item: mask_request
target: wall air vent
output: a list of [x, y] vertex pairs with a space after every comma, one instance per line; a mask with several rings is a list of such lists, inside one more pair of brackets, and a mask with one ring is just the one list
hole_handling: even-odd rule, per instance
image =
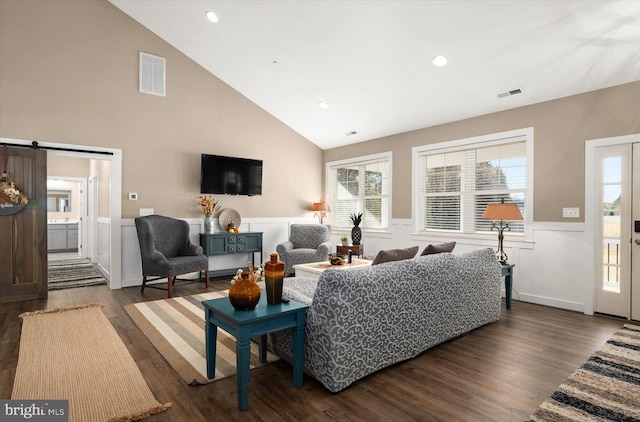
[[166, 78], [166, 59], [162, 57], [156, 56], [147, 53], [139, 52], [139, 92], [161, 96], [165, 96]]
[[519, 89], [515, 89], [498, 93], [496, 95], [497, 98], [503, 98], [515, 95], [522, 93], [522, 90], [518, 88]]
[[345, 132], [345, 136], [349, 136], [356, 135], [357, 133], [357, 131], [347, 131], [349, 132]]

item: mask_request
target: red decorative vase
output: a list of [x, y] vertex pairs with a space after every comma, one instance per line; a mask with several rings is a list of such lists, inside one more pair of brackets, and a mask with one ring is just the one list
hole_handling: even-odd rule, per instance
[[278, 260], [278, 254], [274, 253], [270, 255], [270, 261], [265, 264], [264, 269], [265, 284], [267, 296], [267, 303], [270, 305], [281, 304], [283, 282], [285, 267], [284, 262]]
[[236, 311], [245, 311], [254, 310], [260, 298], [261, 290], [259, 286], [258, 286], [249, 272], [241, 272], [241, 279], [231, 286], [229, 290], [229, 300]]

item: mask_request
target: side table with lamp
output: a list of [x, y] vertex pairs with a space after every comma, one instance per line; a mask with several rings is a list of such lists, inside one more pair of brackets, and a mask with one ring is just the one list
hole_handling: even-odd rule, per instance
[[500, 203], [488, 204], [481, 218], [492, 220], [491, 231], [497, 230], [499, 243], [496, 253], [496, 257], [502, 266], [502, 275], [505, 279], [506, 308], [511, 310], [511, 304], [513, 280], [513, 273], [514, 265], [507, 262], [508, 257], [503, 248], [504, 234], [505, 230], [510, 231], [509, 221], [520, 221], [524, 219], [517, 204], [513, 203], [504, 203], [504, 198]]

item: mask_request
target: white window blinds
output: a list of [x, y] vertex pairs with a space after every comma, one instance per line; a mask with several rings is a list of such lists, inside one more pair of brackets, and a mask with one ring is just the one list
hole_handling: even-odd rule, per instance
[[363, 213], [361, 227], [367, 229], [385, 229], [389, 227], [390, 211], [389, 203], [390, 199], [390, 155], [384, 154], [384, 156], [361, 161], [357, 159], [353, 161], [328, 164], [327, 181], [327, 200], [330, 205], [333, 218], [333, 224], [337, 227], [352, 227], [350, 215], [359, 213]]
[[[527, 178], [526, 140], [522, 137], [500, 141], [444, 150], [421, 151], [417, 156], [416, 205], [417, 220], [416, 225], [419, 231], [453, 231], [465, 233], [485, 232], [490, 230], [491, 221], [481, 219], [482, 215], [488, 203], [517, 203], [522, 214], [525, 214], [525, 198]], [[524, 221], [510, 222], [511, 232], [522, 233], [524, 229]]]

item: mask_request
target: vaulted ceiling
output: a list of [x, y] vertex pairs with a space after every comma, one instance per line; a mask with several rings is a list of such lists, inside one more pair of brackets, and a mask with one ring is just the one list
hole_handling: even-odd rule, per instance
[[[349, 144], [640, 80], [640, 1], [558, 1], [323, 1], [305, 0], [217, 1], [195, 0], [109, 0], [116, 6], [274, 116], [323, 149]], [[441, 68], [431, 62], [436, 55], [445, 55], [449, 62]], [[205, 16], [206, 11], [213, 11], [219, 20], [213, 24]]]

